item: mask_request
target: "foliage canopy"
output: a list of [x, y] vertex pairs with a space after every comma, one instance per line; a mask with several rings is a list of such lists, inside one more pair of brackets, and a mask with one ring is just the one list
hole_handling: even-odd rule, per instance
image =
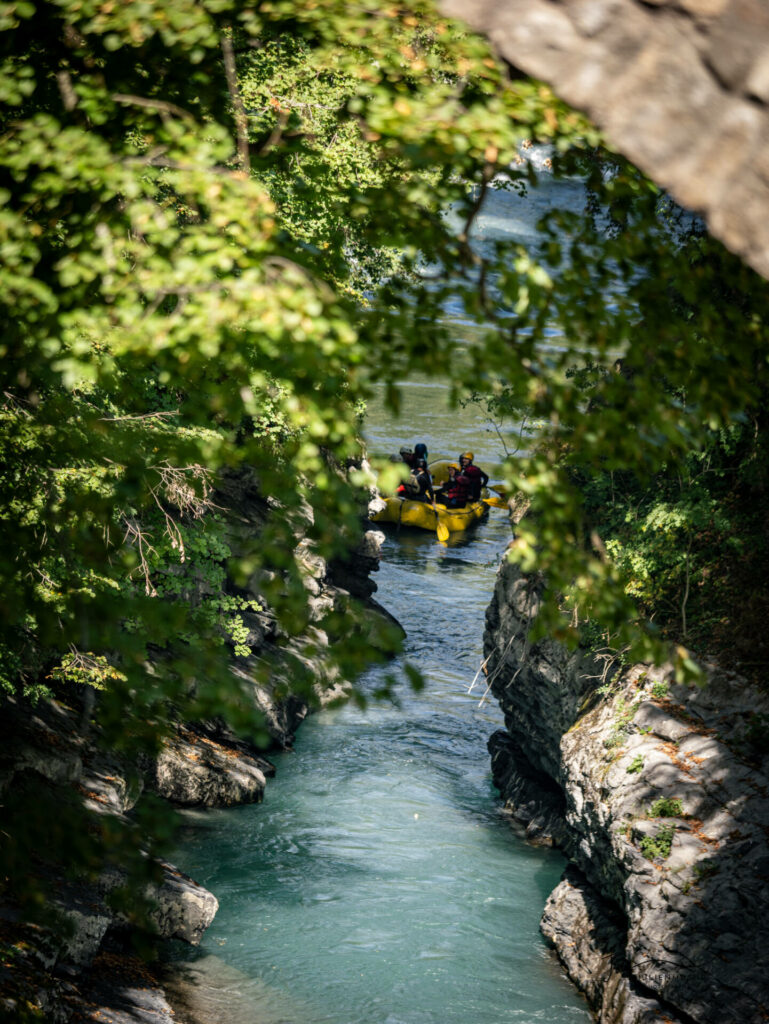
[[[643, 572], [629, 589], [621, 536], [611, 561], [589, 495], [626, 473], [627, 495], [703, 455], [714, 436], [746, 438], [763, 402], [767, 354], [766, 285], [711, 241], [666, 222], [659, 192], [629, 165], [596, 158], [597, 134], [540, 84], [510, 78], [485, 43], [440, 16], [429, 3], [206, 0], [4, 0], [0, 5], [0, 220], [3, 404], [0, 420], [0, 505], [4, 526], [0, 642], [4, 687], [34, 696], [48, 680], [103, 687], [95, 712], [105, 744], [127, 752], [157, 745], [173, 714], [193, 718], [223, 714], [244, 726], [244, 699], [228, 660], [248, 648], [242, 617], [249, 597], [233, 583], [262, 573], [263, 595], [289, 637], [308, 623], [295, 536], [302, 533], [327, 557], [347, 550], [358, 528], [358, 499], [338, 469], [360, 455], [358, 411], [374, 383], [384, 383], [393, 408], [398, 402], [397, 381], [412, 368], [447, 375], [457, 399], [482, 386], [507, 407], [523, 406], [544, 425], [540, 444], [509, 467], [510, 482], [530, 494], [534, 515], [519, 529], [512, 554], [526, 570], [542, 570], [562, 601], [541, 617], [540, 628], [575, 634], [581, 619], [594, 617], [616, 636], [638, 621]], [[490, 186], [523, 187], [534, 172], [517, 158], [523, 139], [553, 142], [557, 171], [586, 175], [595, 198], [591, 215], [553, 215], [535, 252], [503, 241], [477, 251], [471, 226]], [[262, 494], [280, 496], [280, 515], [267, 515], [254, 552], [234, 567], [213, 490], [223, 473], [253, 467]], [[472, 343], [462, 344], [442, 316], [449, 298], [480, 325]], [[633, 633], [636, 654], [658, 657], [663, 650], [651, 633]], [[673, 527], [672, 511], [645, 507], [645, 519]], [[348, 673], [360, 651], [345, 643], [335, 652]], [[563, 332], [561, 347], [544, 344], [554, 323]]]
[[[540, 85], [510, 82], [485, 43], [439, 17], [428, 4], [246, 3], [235, 0], [127, 2], [12, 0], [0, 4], [0, 223], [3, 403], [0, 415], [0, 514], [3, 520], [0, 667], [4, 689], [33, 699], [53, 687], [73, 702], [82, 683], [98, 691], [91, 735], [132, 761], [140, 750], [155, 751], [173, 722], [223, 716], [240, 730], [259, 731], [245, 681], [231, 670], [232, 658], [250, 653], [246, 619], [256, 604], [270, 609], [285, 640], [303, 633], [309, 620], [298, 535], [326, 557], [347, 553], [359, 530], [361, 473], [338, 471], [360, 456], [358, 411], [374, 381], [385, 381], [396, 404], [395, 381], [415, 363], [428, 371], [451, 364], [457, 342], [439, 317], [446, 296], [463, 290], [477, 310], [477, 263], [466, 233], [494, 174], [514, 162], [520, 139], [585, 127]], [[149, 809], [130, 820], [74, 828], [80, 839], [60, 849], [75, 868], [95, 873], [106, 859], [148, 865], [140, 852], [164, 831]], [[265, 508], [258, 539], [235, 565], [218, 488], [228, 474], [253, 473]], [[47, 820], [33, 816], [3, 839], [6, 883], [36, 904], [36, 892], [18, 887], [32, 850], [45, 851]], [[350, 640], [330, 652], [348, 676], [370, 651]], [[443, 213], [454, 203], [466, 228], [457, 233]], [[258, 596], [240, 584], [261, 579]]]

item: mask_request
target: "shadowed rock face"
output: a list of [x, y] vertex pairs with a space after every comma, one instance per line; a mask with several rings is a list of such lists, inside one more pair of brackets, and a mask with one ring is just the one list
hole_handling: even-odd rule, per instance
[[711, 232], [766, 278], [769, 272], [769, 4], [761, 0], [440, 0], [444, 13], [462, 18], [487, 35], [510, 64], [551, 84], [560, 97], [586, 112], [603, 130], [610, 143], [689, 208], [703, 215]]
[[549, 897], [541, 922], [542, 932], [557, 950], [569, 974], [586, 994], [590, 1003], [597, 1009], [602, 1021], [625, 1021], [634, 1024], [656, 1024], [661, 1021], [672, 1023], [668, 1015], [660, 1017], [660, 1005], [632, 979], [622, 943], [624, 929], [622, 920], [600, 897], [575, 866], [569, 866], [561, 882]]
[[574, 981], [585, 991], [602, 1024], [649, 1024], [663, 1020], [701, 1024], [758, 1024], [769, 1019], [769, 922], [763, 912], [769, 880], [769, 764], [754, 741], [755, 715], [769, 712], [767, 698], [736, 675], [712, 670], [706, 688], [676, 686], [665, 667], [604, 665], [548, 640], [532, 645], [527, 642], [528, 628], [539, 607], [540, 588], [512, 565], [503, 564], [488, 613], [484, 645], [489, 681], [505, 715], [506, 731], [490, 739], [493, 773], [510, 813], [536, 842], [556, 842], [573, 863], [550, 899], [541, 925]]

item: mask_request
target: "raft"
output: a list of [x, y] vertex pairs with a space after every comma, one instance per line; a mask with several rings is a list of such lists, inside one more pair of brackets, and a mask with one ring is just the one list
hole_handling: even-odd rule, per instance
[[439, 520], [450, 533], [462, 532], [483, 516], [486, 506], [483, 501], [473, 502], [461, 509], [449, 509], [439, 504], [435, 508], [428, 502], [415, 501], [399, 497], [389, 497], [384, 499], [386, 503], [385, 509], [371, 516], [372, 521], [412, 526], [436, 532]]

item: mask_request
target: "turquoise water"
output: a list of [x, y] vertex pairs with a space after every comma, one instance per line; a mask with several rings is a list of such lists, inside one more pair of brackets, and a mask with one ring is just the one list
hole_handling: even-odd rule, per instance
[[[269, 783], [264, 804], [223, 811], [188, 814], [176, 863], [217, 895], [222, 906], [190, 971], [199, 988], [193, 1000], [202, 1019], [241, 1024], [472, 1024], [588, 1022], [590, 1015], [538, 935], [538, 921], [547, 895], [558, 881], [564, 863], [559, 853], [529, 847], [509, 828], [490, 780], [486, 738], [502, 721], [495, 705], [478, 706], [483, 686], [467, 693], [480, 661], [483, 617], [501, 553], [510, 536], [504, 516], [496, 514], [465, 539], [442, 549], [427, 532], [391, 534], [386, 542], [378, 597], [407, 626], [407, 653], [424, 671], [428, 686], [420, 695], [401, 685], [401, 708], [378, 705], [363, 711], [350, 707], [313, 716], [300, 730], [295, 751], [276, 756], [277, 778]], [[364, 686], [375, 686], [378, 670], [364, 679]]]
[[[211, 928], [174, 987], [182, 1020], [215, 1024], [584, 1024], [592, 1018], [541, 939], [537, 926], [546, 897], [558, 881], [565, 861], [557, 852], [529, 847], [511, 830], [491, 782], [486, 740], [503, 722], [496, 705], [481, 703], [482, 684], [467, 693], [481, 662], [483, 623], [501, 556], [512, 535], [505, 514], [492, 510], [473, 532], [442, 547], [431, 533], [403, 531], [386, 536], [377, 597], [407, 628], [406, 656], [421, 667], [427, 686], [419, 695], [400, 683], [400, 707], [378, 704], [364, 711], [351, 707], [317, 714], [301, 726], [294, 752], [276, 755], [277, 777], [268, 784], [264, 804], [214, 812], [188, 812], [175, 862], [218, 896], [221, 907]], [[469, 447], [492, 476], [502, 457], [498, 440], [476, 409], [449, 410], [443, 384], [415, 376], [403, 384], [403, 413], [396, 421], [377, 399], [370, 403], [366, 431], [372, 453], [396, 452], [401, 442], [426, 441], [432, 458], [452, 456]], [[503, 231], [525, 239], [552, 198], [540, 193], [525, 201], [506, 193], [487, 204], [477, 226], [479, 244]], [[376, 669], [363, 679], [363, 687], [376, 688], [383, 670]], [[575, 191], [579, 185], [552, 183], [550, 189]]]

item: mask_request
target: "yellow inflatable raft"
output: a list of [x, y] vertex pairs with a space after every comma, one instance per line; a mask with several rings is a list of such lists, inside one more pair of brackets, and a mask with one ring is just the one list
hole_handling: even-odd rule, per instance
[[386, 503], [385, 509], [371, 516], [372, 521], [407, 525], [438, 532], [439, 525], [450, 533], [461, 532], [483, 516], [486, 506], [483, 501], [473, 502], [461, 509], [449, 509], [439, 504], [435, 508], [428, 502], [415, 501], [399, 497], [389, 497], [384, 499]]

